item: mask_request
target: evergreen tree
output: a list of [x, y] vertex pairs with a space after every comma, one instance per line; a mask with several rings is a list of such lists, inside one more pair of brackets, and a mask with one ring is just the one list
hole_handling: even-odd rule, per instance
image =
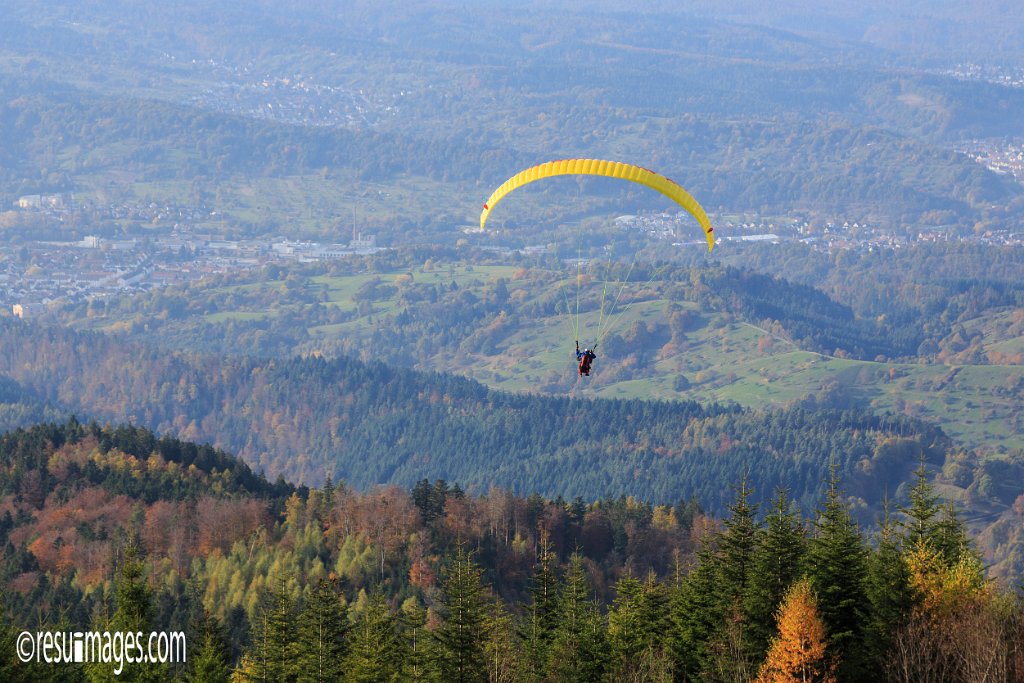
[[910, 505], [900, 510], [906, 515], [906, 520], [903, 525], [907, 531], [906, 538], [908, 547], [912, 547], [922, 542], [928, 542], [932, 537], [935, 525], [935, 519], [939, 513], [938, 496], [934, 493], [934, 488], [928, 479], [928, 474], [923, 457], [914, 473], [916, 480], [909, 494]]
[[399, 621], [403, 642], [403, 650], [405, 654], [402, 664], [402, 676], [403, 680], [414, 682], [435, 680], [436, 672], [432, 665], [430, 647], [431, 642], [429, 634], [426, 629], [427, 612], [415, 597], [411, 597], [403, 603], [399, 616]]
[[602, 679], [607, 664], [607, 634], [599, 608], [594, 602], [581, 555], [575, 552], [570, 558], [569, 567], [561, 593], [557, 625], [552, 637], [547, 670], [550, 679], [568, 683], [585, 683]]
[[755, 521], [756, 506], [749, 504], [751, 493], [745, 475], [736, 491], [736, 500], [728, 507], [730, 514], [724, 522], [724, 531], [719, 535], [718, 542], [720, 558], [720, 585], [727, 609], [742, 614], [741, 602], [747, 591], [757, 539], [758, 527]]
[[[126, 633], [152, 632], [153, 594], [146, 581], [144, 559], [141, 547], [136, 537], [132, 533], [127, 540], [116, 576], [114, 589], [115, 611], [107, 623], [94, 625], [95, 630]], [[92, 663], [85, 667], [88, 679], [96, 681], [110, 680], [115, 677], [120, 681], [165, 681], [169, 676], [167, 664], [141, 663], [125, 663], [121, 664], [120, 673], [114, 673], [119, 665], [113, 664]]]
[[495, 597], [490, 604], [485, 625], [487, 637], [484, 647], [487, 665], [487, 675], [489, 683], [513, 683], [520, 678], [522, 644], [519, 640], [513, 619], [506, 609], [500, 598]]
[[952, 501], [948, 501], [946, 505], [942, 507], [939, 520], [935, 523], [929, 542], [942, 556], [949, 565], [955, 564], [964, 553], [974, 553], [967, 538], [966, 527], [960, 518]]
[[319, 519], [323, 522], [330, 520], [335, 504], [335, 493], [338, 487], [334, 484], [332, 476], [329, 473], [320, 494], [320, 504], [318, 512]]
[[652, 571], [643, 583], [630, 576], [623, 577], [616, 584], [617, 595], [608, 615], [609, 667], [615, 680], [659, 680], [668, 674], [672, 667], [665, 646], [668, 641], [667, 632], [668, 597], [663, 586], [657, 582]]
[[532, 601], [528, 611], [524, 637], [526, 648], [526, 663], [534, 679], [544, 679], [549, 646], [553, 632], [557, 624], [558, 604], [558, 593], [557, 558], [552, 548], [549, 535], [546, 529], [541, 527], [539, 532], [538, 553], [530, 589]]
[[745, 474], [736, 490], [736, 499], [729, 507], [730, 514], [724, 523], [724, 531], [718, 536], [719, 556], [718, 566], [721, 604], [720, 610], [725, 617], [718, 639], [718, 655], [715, 668], [727, 679], [747, 679], [753, 664], [748, 643], [747, 624], [749, 620], [744, 604], [750, 583], [759, 529], [755, 521], [756, 507], [748, 503], [752, 493]]
[[910, 492], [910, 505], [901, 509], [907, 519], [903, 525], [907, 531], [906, 538], [906, 548], [914, 548], [924, 543], [938, 552], [949, 567], [956, 564], [964, 552], [970, 552], [965, 526], [958, 516], [952, 500], [942, 507], [939, 503], [939, 498], [927, 476], [927, 471], [923, 459], [914, 474], [916, 481]]
[[366, 601], [362, 611], [356, 616], [349, 634], [349, 643], [344, 661], [344, 680], [354, 683], [374, 683], [400, 680], [403, 660], [405, 654], [397, 636], [395, 621], [382, 594], [375, 589]]
[[620, 579], [615, 586], [616, 596], [608, 613], [608, 635], [610, 662], [613, 679], [628, 679], [632, 673], [631, 666], [638, 662], [641, 655], [648, 645], [648, 624], [644, 623], [644, 612], [642, 602], [643, 585], [634, 577], [627, 575]]
[[141, 630], [150, 626], [153, 608], [152, 602], [153, 596], [145, 577], [145, 563], [141, 547], [134, 536], [130, 536], [125, 547], [115, 586], [115, 609], [110, 625], [115, 631]]
[[341, 679], [342, 674], [341, 664], [345, 653], [345, 637], [348, 626], [347, 609], [340, 595], [330, 581], [321, 579], [308, 597], [297, 621], [297, 645], [296, 660], [299, 683], [316, 683]]
[[661, 652], [667, 650], [670, 627], [669, 607], [670, 601], [670, 593], [666, 585], [659, 581], [653, 570], [648, 572], [647, 577], [642, 586], [639, 605], [641, 618], [644, 625], [644, 637], [648, 647], [653, 648]]
[[799, 577], [807, 541], [806, 532], [798, 512], [794, 510], [785, 490], [779, 488], [764, 529], [759, 535], [751, 565], [752, 569], [745, 599], [745, 608], [748, 619], [746, 633], [753, 661], [760, 661], [767, 650], [770, 639], [775, 630], [775, 615], [788, 589]]
[[219, 639], [213, 631], [202, 632], [199, 642], [199, 647], [195, 654], [189, 654], [188, 669], [185, 679], [188, 683], [227, 683], [231, 677], [231, 669], [225, 656], [225, 643]]
[[231, 673], [231, 652], [228, 633], [222, 622], [201, 606], [196, 585], [192, 584], [192, 598], [199, 606], [189, 626], [189, 643], [198, 643], [198, 648], [194, 647], [189, 651], [185, 680], [191, 683], [198, 683], [202, 681], [228, 681]]
[[885, 659], [891, 648], [894, 634], [910, 613], [913, 603], [909, 570], [904, 554], [900, 550], [898, 537], [890, 519], [887, 501], [885, 513], [878, 535], [877, 547], [867, 558], [866, 592], [869, 610], [865, 633], [865, 649], [870, 666], [876, 675], [883, 673]]
[[437, 667], [443, 680], [458, 683], [487, 680], [487, 663], [484, 648], [487, 636], [484, 629], [487, 612], [486, 590], [481, 581], [482, 571], [461, 545], [452, 563], [445, 575], [442, 585], [442, 603], [445, 619], [441, 627], [435, 631]]
[[6, 596], [4, 590], [0, 587], [0, 680], [7, 682], [36, 681], [34, 670], [42, 667], [31, 663], [22, 662], [17, 653], [16, 642], [18, 631], [14, 625], [9, 619], [9, 615], [6, 608]]
[[806, 572], [819, 602], [820, 615], [826, 627], [831, 655], [840, 662], [839, 677], [843, 680], [856, 680], [864, 674], [863, 634], [868, 606], [865, 585], [867, 572], [866, 553], [859, 530], [840, 498], [836, 470], [833, 465], [824, 509], [820, 510], [815, 525], [815, 534], [810, 541], [806, 556]]
[[263, 683], [274, 681], [294, 681], [296, 675], [294, 633], [295, 622], [294, 605], [287, 584], [289, 577], [279, 575], [272, 589], [264, 593], [257, 605], [257, 611], [252, 624], [253, 631], [252, 646], [247, 658], [246, 675], [252, 677]]
[[714, 551], [713, 536], [705, 532], [698, 553], [698, 563], [684, 579], [678, 581], [672, 592], [671, 601], [671, 656], [676, 672], [688, 681], [706, 679], [713, 666], [713, 654], [712, 641], [722, 633], [725, 616], [722, 608], [724, 603], [719, 597], [720, 583], [718, 568], [718, 559]]

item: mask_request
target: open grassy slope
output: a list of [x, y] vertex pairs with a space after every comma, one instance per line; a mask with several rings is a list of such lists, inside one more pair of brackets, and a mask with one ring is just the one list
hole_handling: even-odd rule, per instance
[[[328, 356], [344, 353], [396, 362], [420, 369], [455, 372], [503, 390], [616, 398], [641, 397], [735, 402], [744, 406], [784, 406], [800, 399], [837, 407], [861, 405], [933, 420], [964, 446], [989, 450], [1024, 448], [1021, 408], [1024, 366], [1010, 363], [962, 364], [879, 362], [839, 358], [802, 349], [784, 336], [720, 312], [703, 310], [698, 302], [670, 300], [667, 283], [651, 286], [583, 278], [578, 317], [574, 268], [540, 274], [514, 265], [477, 265], [437, 262], [418, 268], [351, 275], [315, 275], [211, 286], [193, 292], [205, 301], [205, 313], [167, 321], [155, 334], [179, 344], [225, 333], [223, 324], [272, 326], [285, 320], [303, 327], [289, 351], [296, 354], [321, 353]], [[431, 305], [415, 293], [457, 290], [468, 300], [485, 301], [500, 283], [507, 289], [506, 314], [484, 315], [466, 324], [466, 330], [443, 342], [439, 331], [418, 333], [407, 311]], [[982, 334], [985, 348], [1011, 358], [1024, 342], [1007, 331], [1007, 321], [1017, 313], [994, 309], [963, 325]], [[594, 374], [588, 379], [577, 379], [572, 352], [576, 329], [583, 345], [600, 339]], [[115, 313], [77, 322], [95, 329], [116, 329], [128, 317]], [[686, 330], [671, 339], [665, 324], [669, 308], [686, 315]]]

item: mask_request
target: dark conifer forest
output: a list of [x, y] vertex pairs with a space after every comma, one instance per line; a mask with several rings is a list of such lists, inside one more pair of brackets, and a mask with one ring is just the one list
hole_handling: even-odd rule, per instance
[[128, 427], [69, 422], [13, 431], [0, 439], [4, 606], [2, 663], [10, 680], [107, 680], [104, 667], [24, 665], [14, 658], [14, 637], [21, 629], [184, 631], [188, 639], [188, 662], [145, 671], [146, 680], [236, 680], [726, 680], [817, 672], [818, 680], [926, 680], [940, 667], [951, 680], [973, 680], [978, 670], [995, 680], [1017, 681], [1024, 672], [1024, 606], [1018, 596], [990, 581], [957, 513], [937, 495], [924, 462], [909, 476], [909, 504], [889, 510], [870, 533], [852, 517], [836, 467], [825, 477], [814, 511], [804, 515], [784, 487], [763, 496], [742, 476], [729, 485], [731, 500], [722, 516], [709, 516], [695, 497], [657, 506], [629, 496], [604, 499], [521, 497], [499, 487], [474, 493], [451, 481], [422, 479], [409, 488], [378, 486], [361, 491], [334, 481], [314, 489], [269, 483], [227, 453]]

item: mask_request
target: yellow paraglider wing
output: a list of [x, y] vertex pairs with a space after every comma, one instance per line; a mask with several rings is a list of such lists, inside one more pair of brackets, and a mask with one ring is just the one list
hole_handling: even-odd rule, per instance
[[527, 169], [511, 177], [491, 194], [484, 206], [480, 219], [480, 227], [482, 231], [490, 213], [499, 201], [512, 191], [531, 182], [545, 178], [562, 175], [593, 175], [624, 179], [640, 184], [660, 192], [680, 205], [696, 219], [705, 232], [709, 251], [714, 247], [713, 228], [704, 210], [689, 192], [667, 177], [635, 165], [620, 162], [589, 159], [567, 159], [548, 162]]

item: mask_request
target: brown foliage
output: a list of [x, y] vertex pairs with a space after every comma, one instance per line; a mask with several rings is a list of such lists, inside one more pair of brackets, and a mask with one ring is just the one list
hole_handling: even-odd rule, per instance
[[436, 587], [437, 583], [437, 575], [425, 558], [418, 558], [411, 563], [409, 574], [410, 583], [420, 589], [426, 591]]
[[340, 487], [336, 495], [333, 522], [333, 535], [340, 543], [345, 537], [354, 535], [362, 538], [377, 548], [381, 575], [383, 575], [387, 558], [396, 553], [413, 533], [421, 528], [420, 516], [408, 493], [398, 486], [378, 486], [365, 494], [360, 494]]
[[153, 559], [166, 558], [171, 562], [171, 566], [182, 576], [186, 575], [192, 554], [195, 550], [195, 516], [185, 503], [177, 503], [166, 501], [157, 501], [146, 511], [144, 524], [141, 534], [141, 539], [148, 555]]
[[127, 526], [132, 512], [132, 500], [124, 496], [113, 496], [98, 487], [89, 487], [80, 491], [64, 504], [59, 504], [52, 495], [37, 514], [34, 523], [12, 530], [10, 537], [15, 546], [33, 539], [28, 548], [44, 571], [65, 574], [78, 571], [80, 582], [92, 586], [108, 577], [110, 557], [108, 541], [96, 539], [111, 537], [117, 530]]
[[235, 541], [250, 536], [255, 530], [268, 524], [269, 516], [265, 503], [257, 500], [226, 500], [207, 496], [202, 498], [196, 503], [195, 514], [197, 533], [197, 549], [200, 554], [208, 554], [215, 549], [226, 555]]

